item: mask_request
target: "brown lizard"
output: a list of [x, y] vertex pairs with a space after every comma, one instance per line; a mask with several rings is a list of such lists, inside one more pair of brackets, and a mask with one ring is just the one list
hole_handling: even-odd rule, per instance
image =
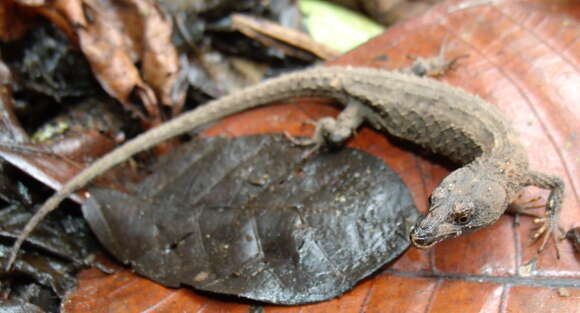
[[346, 109], [335, 119], [327, 117], [319, 120], [313, 137], [308, 143], [320, 144], [324, 142], [341, 143], [348, 139], [364, 121], [376, 129], [415, 143], [435, 153], [446, 157], [461, 166], [444, 179], [432, 194], [429, 212], [411, 231], [410, 239], [415, 246], [423, 248], [429, 247], [445, 239], [455, 237], [487, 226], [497, 221], [524, 186], [534, 186], [551, 190], [546, 206], [546, 213], [536, 237], [543, 236], [539, 251], [543, 250], [548, 240], [554, 237], [557, 228], [564, 187], [563, 181], [559, 178], [530, 170], [526, 155], [514, 131], [494, 106], [462, 90], [434, 80], [398, 72], [366, 68], [346, 67], [320, 67], [292, 73], [260, 83], [211, 102], [142, 134], [101, 158], [72, 179], [47, 200], [25, 227], [15, 243], [7, 268], [11, 265], [21, 244], [38, 223], [64, 199], [102, 173], [136, 154], [172, 137], [182, 134], [199, 126], [242, 111], [290, 98], [304, 96], [318, 96], [332, 98]]

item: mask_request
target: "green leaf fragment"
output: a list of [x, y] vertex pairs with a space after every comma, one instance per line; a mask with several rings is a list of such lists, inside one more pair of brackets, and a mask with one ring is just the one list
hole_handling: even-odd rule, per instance
[[311, 36], [317, 41], [342, 52], [348, 51], [356, 47], [383, 32], [385, 27], [358, 13], [338, 5], [326, 1], [316, 0], [299, 0], [299, 7], [304, 15], [304, 22]]

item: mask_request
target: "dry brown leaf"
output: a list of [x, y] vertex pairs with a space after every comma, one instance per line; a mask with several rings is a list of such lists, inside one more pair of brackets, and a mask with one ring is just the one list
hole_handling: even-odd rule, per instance
[[161, 10], [157, 4], [149, 5], [145, 2], [141, 0], [131, 0], [138, 9], [142, 16], [148, 16], [144, 21], [143, 56], [143, 63], [142, 67], [144, 80], [150, 84], [155, 91], [163, 105], [178, 107], [179, 111], [185, 100], [185, 89], [178, 90], [179, 88], [177, 82], [180, 70], [178, 61], [179, 57], [176, 49], [172, 48], [171, 38], [172, 26], [171, 19]]
[[68, 19], [72, 24], [80, 26], [77, 30], [80, 46], [89, 61], [98, 80], [106, 91], [143, 119], [146, 117], [129, 101], [131, 93], [137, 89], [141, 91], [139, 95], [150, 116], [154, 118], [159, 118], [159, 111], [156, 105], [157, 101], [152, 90], [143, 81], [137, 68], [134, 63], [138, 60], [139, 55], [134, 44], [126, 30], [122, 28], [123, 24], [120, 19], [115, 5], [105, 0], [60, 0], [54, 4]]
[[[160, 105], [181, 107], [184, 100], [184, 92], [175, 93], [179, 64], [177, 52], [170, 40], [172, 27], [171, 22], [152, 0], [57, 0], [35, 9], [48, 18], [68, 34], [74, 33], [72, 40], [77, 39], [79, 46], [88, 59], [92, 69], [103, 88], [112, 96], [121, 102], [125, 107], [144, 120], [156, 124], [161, 121]], [[137, 95], [145, 108], [146, 114], [140, 111], [131, 98], [133, 94]], [[139, 62], [143, 65], [141, 70], [135, 65]]]

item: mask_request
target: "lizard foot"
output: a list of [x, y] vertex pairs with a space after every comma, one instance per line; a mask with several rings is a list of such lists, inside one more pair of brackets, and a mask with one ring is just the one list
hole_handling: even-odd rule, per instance
[[301, 139], [297, 138], [286, 131], [285, 130], [284, 134], [287, 139], [295, 145], [300, 146], [313, 146], [312, 148], [307, 150], [305, 154], [301, 157], [304, 159], [308, 159], [309, 158], [317, 152], [319, 151], [322, 146], [322, 142], [317, 142], [313, 138], [309, 138]]
[[542, 241], [538, 250], [538, 254], [542, 252], [551, 238], [553, 240], [557, 258], [559, 259], [560, 257], [557, 238], [557, 233], [559, 229], [559, 218], [564, 192], [564, 182], [558, 177], [534, 171], [529, 171], [525, 186], [535, 186], [541, 188], [550, 190], [550, 191], [545, 208], [545, 215], [534, 219], [534, 223], [540, 225], [532, 236], [533, 239]]
[[529, 210], [541, 208], [545, 207], [545, 203], [540, 203], [540, 200], [542, 200], [542, 196], [538, 196], [528, 199], [522, 200], [523, 194], [521, 193], [516, 200], [511, 203], [510, 204], [506, 212], [506, 213], [510, 214], [519, 215], [524, 215], [538, 218], [542, 217], [539, 214], [531, 212]]
[[[299, 139], [286, 132], [284, 133], [288, 140], [299, 146], [314, 146], [305, 154], [304, 158], [308, 158], [325, 146], [333, 146], [340, 145], [350, 137], [354, 132], [353, 128], [359, 127], [357, 126], [363, 121], [356, 118], [351, 118], [348, 114], [355, 114], [357, 107], [352, 106], [350, 110], [346, 109], [337, 119], [330, 117], [326, 117], [322, 118], [315, 123], [316, 128], [312, 137], [304, 139]], [[354, 126], [352, 125], [351, 121], [354, 121]]]
[[457, 64], [460, 59], [468, 57], [468, 55], [461, 55], [446, 61], [447, 40], [444, 40], [443, 44], [442, 44], [438, 55], [434, 57], [430, 58], [425, 58], [419, 57], [412, 55], [410, 55], [407, 57], [413, 60], [413, 64], [408, 68], [403, 71], [408, 72], [421, 77], [430, 77], [434, 78], [444, 76], [448, 72], [453, 70]]
[[558, 220], [551, 215], [545, 215], [547, 216], [535, 218], [533, 223], [539, 225], [533, 233], [531, 237], [535, 241], [541, 238], [541, 242], [540, 246], [538, 250], [538, 254], [542, 252], [550, 239], [553, 241], [555, 247], [557, 260], [560, 256], [557, 238], [557, 233], [559, 230]]
[[[292, 135], [287, 131], [284, 131], [284, 134], [287, 140], [288, 140], [295, 145], [300, 146], [309, 146], [317, 144], [316, 140], [314, 139], [316, 135], [311, 136], [313, 137], [302, 139], [298, 138]], [[303, 121], [304, 124], [307, 124], [316, 127], [318, 126], [318, 122], [310, 119]]]

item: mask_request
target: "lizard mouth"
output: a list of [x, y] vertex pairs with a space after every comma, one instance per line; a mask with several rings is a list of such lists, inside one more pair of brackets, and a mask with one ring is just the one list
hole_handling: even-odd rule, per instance
[[426, 249], [430, 248], [442, 240], [429, 240], [425, 238], [418, 238], [412, 234], [411, 233], [410, 239], [413, 245], [418, 248], [421, 249]]
[[412, 231], [410, 235], [410, 240], [412, 244], [416, 247], [420, 249], [425, 249], [430, 248], [436, 244], [446, 239], [456, 237], [459, 235], [454, 232], [441, 235], [437, 236], [422, 236], [418, 235], [415, 231]]

